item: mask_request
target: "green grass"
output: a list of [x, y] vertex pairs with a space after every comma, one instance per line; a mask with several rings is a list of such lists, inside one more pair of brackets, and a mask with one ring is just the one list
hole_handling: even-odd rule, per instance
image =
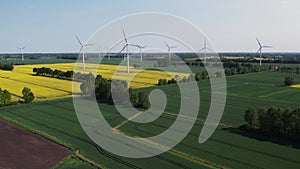
[[[81, 128], [76, 117], [71, 99], [62, 99], [62, 100], [42, 102], [29, 105], [24, 105], [1, 108], [0, 116], [8, 118], [30, 127], [33, 129], [37, 129], [52, 136], [71, 144], [74, 148], [79, 148], [81, 154], [103, 166], [110, 168], [156, 168], [160, 166], [163, 166], [167, 168], [180, 168], [184, 167], [195, 168], [200, 167], [204, 168], [206, 167], [190, 161], [189, 161], [168, 153], [156, 157], [144, 159], [132, 159], [120, 157], [107, 152], [96, 145], [90, 140]], [[118, 124], [125, 119], [116, 113], [114, 109], [111, 105], [101, 104], [100, 106], [108, 120], [111, 119], [111, 125], [113, 126]], [[151, 163], [148, 163], [150, 159]]]
[[82, 161], [78, 159], [73, 157], [70, 157], [66, 159], [54, 167], [54, 168], [59, 169], [96, 169], [96, 167], [91, 166], [91, 165]]
[[[295, 108], [300, 106], [300, 89], [289, 88], [282, 85], [285, 76], [277, 72], [259, 72], [261, 73], [232, 76], [227, 78], [228, 93], [226, 107], [221, 122], [223, 125], [219, 127], [211, 138], [203, 144], [199, 144], [197, 141], [210, 105], [210, 85], [209, 80], [200, 81], [198, 84], [201, 97], [201, 104], [197, 122], [188, 135], [175, 149], [180, 151], [219, 165], [232, 168], [300, 168], [300, 150], [289, 144], [284, 145], [260, 136], [251, 135], [251, 133], [243, 133], [231, 127], [237, 127], [244, 123], [243, 116], [245, 109], [249, 107], [261, 107], [278, 106], [286, 108], [289, 107]], [[81, 154], [104, 167], [111, 168], [205, 168], [208, 167], [169, 152], [163, 154], [155, 157], [143, 159], [133, 159], [121, 157], [107, 152], [96, 145], [89, 139], [80, 126], [76, 117], [71, 99], [62, 99], [60, 100], [48, 101], [32, 104], [15, 106], [0, 108], [0, 117], [8, 118], [32, 129], [38, 130], [71, 145], [76, 148], [79, 148]], [[159, 118], [151, 123], [143, 124], [139, 124], [131, 122], [126, 124], [119, 129], [130, 134], [146, 137], [152, 136], [160, 133], [164, 131], [176, 120], [174, 116], [164, 114]], [[165, 86], [156, 86], [145, 89], [138, 89], [138, 91], [144, 90], [150, 91], [158, 87], [165, 92], [168, 100], [166, 112], [177, 114], [180, 107], [180, 94], [177, 85], [167, 85]], [[103, 114], [107, 120], [113, 127], [127, 119], [118, 114], [113, 105], [101, 104], [99, 106]], [[77, 165], [81, 165], [79, 161], [68, 159], [57, 167]], [[294, 76], [295, 81], [300, 82], [300, 77]]]

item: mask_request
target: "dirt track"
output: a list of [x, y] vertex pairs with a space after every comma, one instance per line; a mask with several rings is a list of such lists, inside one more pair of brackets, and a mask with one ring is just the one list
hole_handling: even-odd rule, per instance
[[0, 169], [46, 169], [52, 167], [67, 156], [71, 154], [70, 150], [66, 148], [56, 144], [46, 139], [34, 134], [19, 127], [6, 122], [0, 119]]

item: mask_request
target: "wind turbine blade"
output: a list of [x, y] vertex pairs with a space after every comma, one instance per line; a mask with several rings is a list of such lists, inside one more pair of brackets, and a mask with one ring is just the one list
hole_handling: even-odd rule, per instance
[[204, 47], [200, 49], [199, 52], [205, 49], [205, 47]]
[[170, 50], [170, 46], [165, 42], [164, 42], [168, 49], [169, 48]]
[[256, 53], [257, 55], [261, 49], [262, 48], [259, 48]]
[[126, 42], [126, 45], [128, 43], [124, 29], [122, 29], [123, 34], [125, 42]]
[[134, 44], [128, 44], [128, 45], [136, 47], [141, 48], [141, 46]]
[[77, 37], [79, 36], [75, 36], [80, 45], [83, 46], [83, 45], [79, 38]]
[[92, 44], [84, 44], [84, 46], [90, 46], [94, 44]]
[[84, 46], [82, 46], [79, 51], [78, 53], [82, 53], [81, 52]]
[[169, 48], [176, 48], [176, 46], [172, 46]]
[[256, 36], [256, 39], [260, 47], [262, 46], [258, 38]]
[[272, 48], [272, 46], [270, 45], [265, 45], [261, 47], [265, 48]]
[[120, 53], [126, 49], [127, 45], [126, 45], [121, 49], [123, 50], [119, 50], [121, 51], [118, 53]]

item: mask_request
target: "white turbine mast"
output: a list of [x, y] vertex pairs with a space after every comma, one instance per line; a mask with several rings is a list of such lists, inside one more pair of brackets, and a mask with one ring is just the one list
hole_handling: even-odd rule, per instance
[[207, 61], [207, 50], [212, 51], [214, 50], [211, 50], [211, 49], [207, 47], [207, 41], [205, 37], [204, 39], [204, 47], [199, 50], [199, 52], [204, 51], [204, 63], [208, 62]]
[[140, 54], [140, 62], [144, 61], [143, 60], [143, 51], [142, 50], [148, 46], [138, 45], [132, 45], [139, 48]]
[[171, 50], [172, 48], [176, 48], [176, 46], [171, 46], [166, 42], [164, 42], [168, 49], [169, 62], [171, 59]]
[[130, 62], [129, 64], [130, 60], [129, 62], [129, 46], [135, 46], [137, 45], [130, 44], [127, 39], [126, 36], [124, 29], [122, 31], [123, 33], [125, 44], [121, 51], [118, 53], [120, 53], [126, 49], [126, 53], [127, 57], [126, 56], [127, 62], [127, 73], [129, 74], [130, 73], [129, 66]]
[[265, 48], [272, 48], [272, 46], [270, 45], [262, 45], [258, 38], [256, 37], [257, 42], [259, 46], [258, 50], [257, 50], [256, 54], [259, 53], [260, 59], [260, 67], [262, 63], [262, 49]]
[[106, 55], [109, 61], [110, 59], [110, 52], [112, 48], [108, 48], [107, 45], [105, 48], [107, 51], [105, 55], [105, 57]]
[[99, 52], [98, 55], [98, 59], [101, 60], [102, 55], [101, 57], [102, 52], [101, 47], [102, 46], [99, 46], [98, 51]]
[[85, 55], [84, 50], [86, 46], [89, 46], [93, 44], [82, 43], [78, 37], [79, 36], [75, 36], [77, 40], [81, 47], [79, 51], [79, 53], [82, 52], [82, 62], [83, 70], [85, 70]]
[[23, 52], [26, 47], [24, 46], [25, 47], [21, 47], [17, 48], [19, 49], [21, 53], [22, 61], [24, 61], [24, 56]]

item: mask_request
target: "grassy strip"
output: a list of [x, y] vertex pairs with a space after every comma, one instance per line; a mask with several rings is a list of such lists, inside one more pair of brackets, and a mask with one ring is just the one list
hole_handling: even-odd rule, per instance
[[79, 149], [76, 149], [74, 153], [75, 156], [81, 160], [90, 164], [95, 167], [99, 169], [103, 169], [106, 168], [89, 159], [85, 157], [81, 154], [79, 153]]

